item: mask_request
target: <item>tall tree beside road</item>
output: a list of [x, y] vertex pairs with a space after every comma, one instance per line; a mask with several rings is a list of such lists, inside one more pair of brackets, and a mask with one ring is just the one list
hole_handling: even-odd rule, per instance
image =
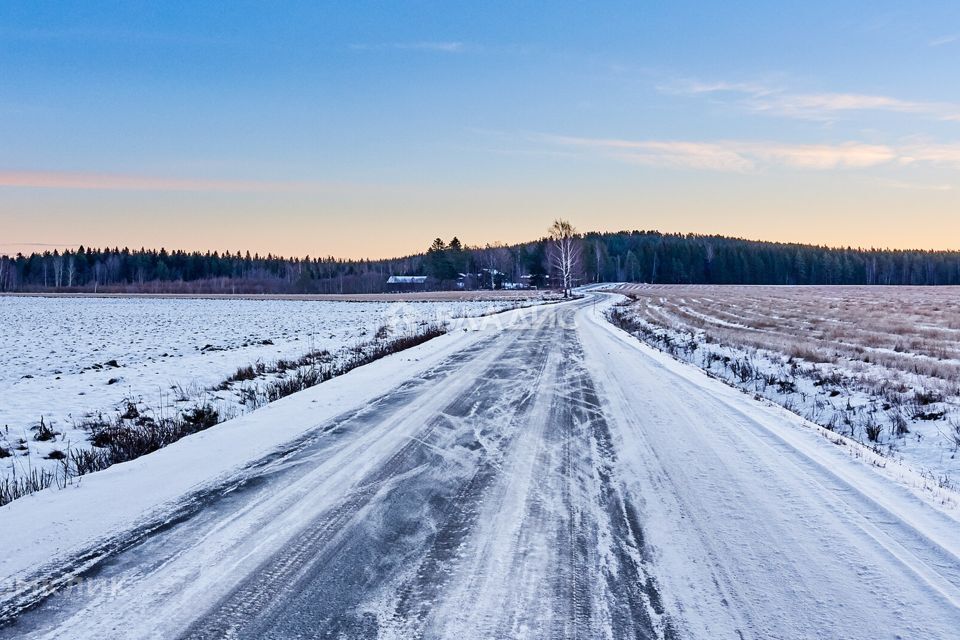
[[558, 276], [565, 297], [570, 297], [574, 276], [580, 265], [581, 250], [580, 241], [575, 228], [568, 220], [556, 219], [548, 230], [551, 243], [550, 262], [551, 266]]

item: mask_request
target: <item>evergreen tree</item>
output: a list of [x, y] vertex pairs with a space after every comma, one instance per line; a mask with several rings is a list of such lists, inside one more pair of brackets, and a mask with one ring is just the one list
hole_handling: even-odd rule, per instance
[[[383, 292], [389, 274], [428, 274], [445, 287], [452, 287], [460, 273], [479, 274], [483, 268], [504, 272], [511, 281], [529, 275], [530, 285], [547, 285], [546, 239], [510, 247], [467, 248], [455, 237], [447, 244], [437, 238], [425, 254], [382, 260], [339, 260], [331, 257], [298, 259], [238, 252], [206, 252], [80, 247], [76, 250], [0, 256], [0, 291], [41, 291], [60, 286], [74, 290], [98, 290], [166, 292], [230, 292], [245, 293], [310, 291], [320, 293]], [[589, 279], [642, 281], [655, 283], [784, 284], [960, 285], [960, 251], [914, 251], [850, 248], [832, 248], [795, 244], [761, 242], [718, 236], [662, 234], [652, 230], [614, 233], [587, 233], [581, 238], [584, 251], [583, 268]]]
[[456, 269], [452, 263], [445, 244], [442, 239], [436, 238], [431, 245], [427, 252], [427, 265], [428, 275], [441, 282], [448, 282], [456, 279], [458, 275]]

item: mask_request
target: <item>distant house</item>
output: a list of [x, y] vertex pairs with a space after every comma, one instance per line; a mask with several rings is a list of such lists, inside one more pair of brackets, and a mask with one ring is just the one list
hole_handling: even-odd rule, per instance
[[456, 283], [457, 289], [501, 289], [514, 290], [531, 288], [530, 284], [526, 281], [520, 282], [514, 282], [507, 279], [507, 274], [494, 268], [484, 268], [476, 273], [459, 273]]
[[496, 269], [490, 268], [484, 268], [477, 274], [479, 279], [480, 288], [485, 289], [498, 289], [502, 288], [502, 284], [506, 281], [506, 274]]
[[395, 293], [403, 292], [420, 291], [426, 291], [428, 276], [407, 276], [391, 275], [387, 281], [387, 291]]
[[536, 289], [549, 286], [549, 275], [545, 274], [524, 274], [520, 276], [521, 282], [527, 287]]

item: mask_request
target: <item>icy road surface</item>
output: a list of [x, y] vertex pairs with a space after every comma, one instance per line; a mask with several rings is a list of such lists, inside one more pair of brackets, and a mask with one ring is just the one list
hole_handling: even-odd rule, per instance
[[786, 416], [645, 348], [603, 321], [601, 295], [542, 310], [537, 321], [464, 338], [459, 348], [360, 407], [324, 421], [297, 442], [180, 502], [161, 525], [113, 538], [115, 552], [102, 553], [80, 587], [48, 598], [1, 630], [0, 637], [382, 638], [957, 638], [960, 628], [960, 529], [955, 519]]

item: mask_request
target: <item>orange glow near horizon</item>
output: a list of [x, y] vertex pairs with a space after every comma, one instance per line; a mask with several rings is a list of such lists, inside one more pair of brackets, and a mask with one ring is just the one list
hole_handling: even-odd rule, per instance
[[0, 253], [11, 254], [73, 246], [122, 246], [192, 250], [245, 251], [293, 256], [332, 256], [340, 258], [389, 258], [423, 252], [435, 236], [448, 240], [455, 235], [468, 245], [512, 244], [541, 238], [554, 217], [569, 218], [580, 231], [650, 230], [732, 236], [758, 240], [839, 246], [915, 249], [960, 250], [960, 217], [949, 213], [960, 208], [957, 191], [927, 192], [922, 199], [909, 190], [875, 188], [854, 183], [844, 192], [826, 185], [783, 184], [772, 180], [763, 189], [715, 183], [695, 194], [669, 184], [625, 192], [588, 185], [529, 190], [388, 189], [317, 193], [251, 192], [117, 191], [17, 188], [0, 190]]

